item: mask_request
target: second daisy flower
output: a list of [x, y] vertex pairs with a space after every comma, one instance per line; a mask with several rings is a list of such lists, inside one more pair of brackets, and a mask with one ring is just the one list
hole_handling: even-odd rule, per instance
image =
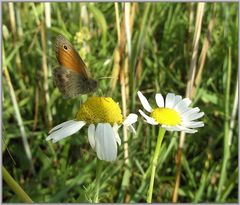
[[198, 107], [194, 108], [189, 107], [192, 101], [188, 98], [181, 99], [183, 98], [179, 95], [176, 95], [172, 93], [168, 93], [166, 97], [165, 102], [163, 97], [159, 92], [155, 96], [156, 103], [158, 108], [153, 109], [148, 102], [148, 101], [140, 91], [137, 92], [138, 96], [145, 110], [150, 113], [150, 116], [146, 115], [142, 110], [139, 110], [140, 114], [144, 117], [149, 124], [154, 125], [160, 125], [164, 128], [169, 131], [182, 131], [188, 133], [193, 133], [197, 132], [196, 128], [205, 126], [202, 121], [195, 121], [203, 116], [204, 114]]

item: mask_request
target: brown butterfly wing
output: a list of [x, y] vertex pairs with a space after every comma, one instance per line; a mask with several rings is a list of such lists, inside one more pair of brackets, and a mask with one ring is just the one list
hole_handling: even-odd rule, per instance
[[85, 64], [81, 58], [78, 53], [74, 48], [69, 41], [64, 38], [63, 36], [59, 35], [56, 39], [55, 46], [56, 56], [58, 61], [60, 65], [68, 69], [70, 69], [83, 75], [86, 79], [89, 78], [87, 73], [86, 70], [87, 68]]
[[53, 75], [54, 81], [56, 85], [59, 89], [62, 94], [66, 97], [70, 97], [71, 98], [75, 97], [79, 94], [84, 94], [96, 91], [97, 86], [97, 82], [95, 80], [91, 79], [86, 79], [83, 75], [78, 72], [68, 69], [62, 66], [58, 67], [53, 70]]
[[63, 36], [59, 35], [56, 39], [55, 46], [56, 56], [60, 66], [54, 69], [53, 72], [54, 81], [56, 85], [59, 89], [62, 94], [66, 97], [74, 97], [80, 94], [84, 94], [96, 91], [97, 85], [97, 81], [93, 80], [88, 76], [87, 69], [85, 64], [77, 52], [68, 40], [66, 40]]

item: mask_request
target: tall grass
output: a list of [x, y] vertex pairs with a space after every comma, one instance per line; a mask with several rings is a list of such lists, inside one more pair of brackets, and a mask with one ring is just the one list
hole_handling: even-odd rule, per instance
[[[51, 127], [75, 117], [81, 103], [87, 99], [86, 94], [74, 99], [64, 99], [53, 83], [51, 71], [57, 64], [53, 48], [54, 39], [60, 33], [72, 42], [86, 63], [93, 77], [98, 80], [99, 86], [96, 95], [103, 96], [110, 96], [120, 104], [124, 116], [131, 112], [137, 113], [141, 106], [136, 94], [138, 90], [142, 91], [154, 106], [154, 94], [159, 91], [164, 95], [171, 92], [185, 96], [190, 81], [192, 103], [205, 112], [204, 120], [205, 126], [193, 135], [187, 134], [180, 147], [179, 140], [180, 134], [167, 132], [163, 141], [155, 178], [153, 193], [153, 202], [237, 202], [238, 192], [238, 169], [237, 108], [237, 103], [238, 29], [237, 3], [204, 3], [204, 10], [199, 11], [201, 5], [197, 3], [102, 3], [56, 2], [46, 3], [18, 2], [12, 3], [2, 2], [2, 20], [3, 98], [3, 151], [3, 166], [34, 202], [90, 202], [95, 198], [96, 155], [89, 145], [86, 130], [82, 130], [78, 133], [55, 144], [44, 141]], [[123, 142], [119, 149], [118, 160], [112, 163], [104, 162], [99, 197], [99, 202], [146, 202], [150, 172], [148, 165], [156, 144], [157, 128], [149, 126], [140, 118], [136, 124], [137, 135], [133, 135], [124, 129], [120, 136]], [[22, 202], [8, 184], [3, 182], [3, 202]], [[180, 170], [175, 160], [179, 159], [179, 145], [181, 150]]]

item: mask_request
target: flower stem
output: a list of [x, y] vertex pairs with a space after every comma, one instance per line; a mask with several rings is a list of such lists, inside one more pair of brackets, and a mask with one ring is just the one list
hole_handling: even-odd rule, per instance
[[27, 203], [33, 203], [32, 199], [27, 195], [27, 194], [20, 186], [12, 177], [3, 165], [2, 171], [3, 177], [4, 180], [15, 193], [19, 198], [22, 202]]
[[96, 183], [95, 192], [94, 203], [99, 203], [99, 192], [100, 184], [100, 180], [102, 169], [102, 160], [101, 160], [97, 158], [97, 162], [96, 177]]
[[222, 198], [221, 200], [223, 193], [225, 184], [228, 177], [228, 172], [227, 174], [229, 161], [230, 159], [230, 155], [229, 132], [230, 116], [229, 112], [230, 106], [230, 90], [232, 65], [231, 62], [231, 48], [229, 48], [228, 64], [227, 71], [227, 75], [225, 93], [225, 114], [224, 133], [224, 140], [223, 149], [224, 147], [223, 154], [223, 160], [222, 164], [220, 177], [218, 187], [217, 193], [216, 202], [222, 202]]
[[151, 164], [151, 176], [150, 183], [148, 191], [147, 200], [148, 203], [151, 203], [152, 201], [152, 197], [154, 181], [155, 174], [156, 168], [158, 157], [160, 153], [162, 141], [166, 130], [164, 128], [160, 127], [159, 130], [157, 142], [157, 146], [156, 144], [155, 150]]

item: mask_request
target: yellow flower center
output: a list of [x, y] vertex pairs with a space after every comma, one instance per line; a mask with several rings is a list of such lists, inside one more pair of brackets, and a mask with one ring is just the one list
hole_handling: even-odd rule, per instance
[[90, 97], [92, 98], [88, 98], [86, 102], [82, 104], [77, 114], [77, 115], [76, 119], [80, 121], [84, 121], [90, 124], [105, 123], [109, 123], [113, 125], [114, 123], [121, 124], [123, 120], [123, 116], [122, 116], [120, 107], [119, 106], [112, 98], [108, 97]]
[[175, 126], [181, 123], [181, 119], [180, 114], [176, 111], [172, 109], [168, 108], [157, 108], [153, 110], [151, 114], [151, 117], [155, 119], [158, 123], [171, 126]]

